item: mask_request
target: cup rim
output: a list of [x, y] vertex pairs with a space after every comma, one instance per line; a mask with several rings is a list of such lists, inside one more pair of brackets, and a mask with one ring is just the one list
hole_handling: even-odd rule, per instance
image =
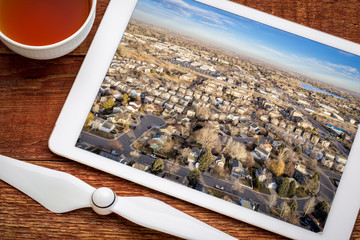
[[83, 31], [84, 28], [88, 25], [92, 18], [92, 17], [96, 10], [96, 6], [97, 0], [91, 0], [91, 4], [92, 4], [90, 11], [87, 18], [81, 27], [74, 33], [68, 37], [58, 42], [52, 44], [37, 46], [29, 45], [20, 43], [8, 37], [0, 30], [0, 39], [2, 38], [3, 39], [11, 44], [24, 49], [35, 50], [41, 50], [55, 48], [59, 46], [63, 45], [69, 42], [75, 38], [79, 33]]

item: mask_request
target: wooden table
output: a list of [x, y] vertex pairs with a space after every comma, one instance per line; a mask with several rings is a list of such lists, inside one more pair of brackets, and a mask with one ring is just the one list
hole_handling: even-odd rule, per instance
[[[27, 59], [13, 53], [0, 42], [0, 154], [5, 155], [35, 164], [70, 173], [97, 188], [103, 186], [111, 187], [119, 196], [147, 196], [156, 198], [169, 204], [239, 239], [282, 239], [282, 237], [272, 233], [163, 194], [66, 159], [53, 154], [48, 148], [48, 139], [64, 102], [76, 76], [106, 8], [110, 0], [98, 0], [96, 21], [91, 33], [82, 45], [74, 51], [66, 56], [54, 60], [42, 61]], [[173, 239], [172, 236], [141, 227], [115, 215], [105, 216], [98, 215], [90, 209], [83, 209], [64, 214], [55, 214], [50, 212], [31, 199], [0, 180], [0, 239], [59, 238], [139, 239]], [[238, 0], [238, 2], [257, 9], [355, 42], [360, 43], [360, 1], [354, 0]], [[360, 217], [358, 216], [351, 239], [360, 239]]]

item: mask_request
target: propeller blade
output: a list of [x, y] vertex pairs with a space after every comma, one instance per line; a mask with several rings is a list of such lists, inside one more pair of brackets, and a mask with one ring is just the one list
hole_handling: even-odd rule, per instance
[[186, 239], [206, 239], [210, 240], [227, 239], [235, 239], [230, 236], [156, 199], [145, 197], [117, 197], [111, 189], [107, 188], [102, 188], [96, 189], [72, 175], [62, 172], [49, 169], [0, 155], [0, 179], [6, 182], [32, 198], [49, 210], [56, 213], [62, 213], [85, 207], [92, 207], [95, 212], [102, 215], [106, 215], [114, 212], [127, 219], [142, 226], [160, 231]]
[[111, 208], [112, 211], [129, 220], [142, 226], [160, 231], [186, 239], [205, 239], [209, 240], [230, 239], [236, 239], [221, 231], [206, 224], [162, 202], [153, 198], [143, 197], [117, 197], [117, 200]]
[[62, 213], [85, 207], [91, 207], [91, 195], [96, 189], [77, 178], [69, 174], [63, 172], [57, 171], [31, 164], [0, 155], [0, 179], [13, 186], [33, 199], [49, 210], [56, 213]]

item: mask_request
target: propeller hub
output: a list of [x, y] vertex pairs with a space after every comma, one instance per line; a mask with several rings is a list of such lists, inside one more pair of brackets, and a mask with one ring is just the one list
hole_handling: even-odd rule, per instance
[[111, 208], [114, 204], [115, 203], [117, 198], [115, 194], [110, 188], [102, 187], [100, 188], [95, 190], [92, 195], [91, 200], [91, 205], [94, 211], [99, 214], [102, 215], [107, 215], [111, 213]]

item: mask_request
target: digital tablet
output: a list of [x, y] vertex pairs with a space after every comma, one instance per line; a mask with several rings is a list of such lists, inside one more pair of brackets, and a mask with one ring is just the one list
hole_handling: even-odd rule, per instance
[[124, 1], [111, 1], [59, 117], [49, 142], [50, 149], [57, 154], [181, 199], [291, 238], [302, 239], [345, 239], [350, 237], [360, 206], [360, 139], [357, 133], [360, 117], [360, 45], [227, 1], [217, 0], [128, 0]]

